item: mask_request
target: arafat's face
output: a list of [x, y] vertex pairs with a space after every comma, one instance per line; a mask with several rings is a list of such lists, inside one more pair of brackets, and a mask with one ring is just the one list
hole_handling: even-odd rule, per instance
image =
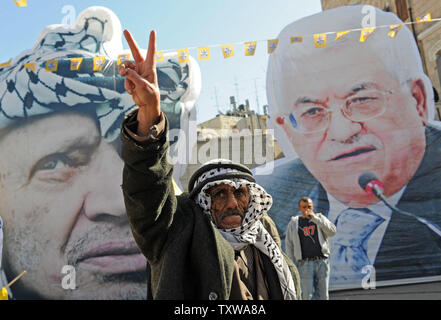
[[[102, 139], [94, 121], [87, 116], [73, 113], [60, 113], [37, 118], [11, 130], [0, 139], [0, 210], [4, 224], [4, 263], [10, 279], [24, 270], [28, 272], [16, 285], [15, 292], [27, 292], [32, 296], [52, 299], [144, 299], [146, 282], [145, 274], [146, 260], [135, 244], [129, 226], [120, 187], [123, 163], [114, 147]], [[61, 273], [65, 265], [74, 266], [77, 289], [71, 290], [62, 289], [62, 280], [67, 274]]]
[[[307, 72], [308, 64], [303, 68], [302, 81], [298, 81], [285, 111], [308, 110], [308, 104], [318, 105], [331, 112], [328, 126], [320, 132], [302, 133], [293, 130], [288, 121], [284, 121], [283, 127], [297, 153], [310, 172], [320, 181], [324, 188], [342, 202], [352, 206], [364, 206], [378, 200], [366, 194], [358, 185], [358, 177], [365, 172], [373, 172], [384, 183], [387, 196], [398, 191], [407, 184], [419, 166], [425, 150], [424, 124], [427, 119], [424, 88], [418, 80], [403, 84], [386, 72], [385, 68], [372, 54], [349, 48], [344, 56], [337, 50], [331, 50], [326, 55], [326, 59], [317, 55], [311, 56], [309, 62], [317, 70], [323, 70], [321, 74]], [[358, 96], [363, 102], [363, 96], [372, 91], [384, 93], [385, 111], [376, 117], [365, 121], [352, 121], [342, 112], [342, 108], [351, 96]], [[284, 83], [285, 90], [289, 90], [289, 83]]]

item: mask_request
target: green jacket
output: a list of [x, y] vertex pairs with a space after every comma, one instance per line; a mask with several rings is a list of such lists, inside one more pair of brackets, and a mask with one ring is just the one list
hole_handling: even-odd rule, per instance
[[[225, 300], [229, 299], [234, 267], [234, 249], [224, 238], [194, 201], [186, 196], [175, 196], [172, 181], [172, 165], [166, 160], [166, 154], [169, 147], [165, 134], [157, 141], [140, 144], [127, 134], [126, 126], [136, 113], [125, 120], [121, 134], [122, 144], [122, 157], [125, 163], [122, 186], [126, 208], [134, 238], [143, 254], [147, 257], [151, 267], [152, 291], [154, 299], [198, 299]], [[272, 298], [283, 299], [276, 271], [268, 257], [262, 255]], [[285, 255], [293, 276], [299, 300], [300, 298], [300, 284], [297, 269], [290, 259]]]

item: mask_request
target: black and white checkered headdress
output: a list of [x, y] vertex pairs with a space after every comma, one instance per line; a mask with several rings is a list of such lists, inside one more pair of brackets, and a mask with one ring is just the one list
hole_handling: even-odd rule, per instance
[[[122, 30], [118, 17], [109, 9], [102, 7], [90, 7], [80, 13], [75, 26], [63, 25], [49, 26], [42, 31], [34, 47], [24, 52], [12, 60], [10, 64], [0, 69], [0, 128], [4, 128], [20, 119], [62, 111], [70, 110], [88, 114], [98, 120], [103, 138], [110, 141], [118, 137], [121, 123], [124, 117], [135, 105], [131, 96], [124, 89], [124, 78], [119, 77], [117, 65], [119, 56], [130, 53], [122, 48]], [[179, 109], [178, 111], [172, 110], [170, 116], [171, 128], [182, 128], [188, 121], [188, 114], [194, 110], [194, 102], [200, 93], [200, 71], [193, 59], [190, 63], [180, 64], [175, 53], [164, 54], [164, 61], [157, 63], [158, 82], [161, 94], [161, 105], [168, 116], [168, 109]], [[101, 68], [94, 69], [94, 57], [104, 57], [105, 61]], [[83, 58], [79, 69], [71, 69], [72, 58]], [[57, 65], [56, 69], [47, 69], [48, 64], [55, 61]], [[175, 105], [176, 101], [182, 104]], [[184, 94], [188, 99], [183, 99]]]
[[215, 225], [224, 238], [230, 243], [235, 250], [239, 250], [250, 244], [253, 245], [270, 258], [277, 272], [279, 279], [281, 288], [285, 299], [296, 299], [296, 292], [291, 274], [279, 247], [260, 221], [264, 214], [267, 214], [272, 205], [272, 197], [260, 186], [255, 181], [250, 170], [244, 166], [225, 159], [216, 159], [207, 163], [197, 170], [192, 176], [189, 182], [189, 188], [190, 195], [202, 209], [207, 216], [211, 218], [211, 197], [208, 190], [214, 186], [224, 184], [229, 185], [236, 189], [245, 186], [248, 188], [250, 198], [247, 212], [245, 214], [241, 225], [235, 228], [229, 229], [221, 229]]

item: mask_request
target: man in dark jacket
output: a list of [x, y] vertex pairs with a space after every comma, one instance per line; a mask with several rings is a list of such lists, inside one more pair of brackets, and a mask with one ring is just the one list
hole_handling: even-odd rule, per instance
[[266, 214], [272, 204], [272, 198], [255, 181], [250, 171], [245, 167], [227, 160], [218, 160], [207, 163], [194, 173], [189, 183], [189, 195], [176, 197], [172, 185], [172, 167], [165, 157], [169, 146], [166, 137], [168, 121], [161, 111], [155, 64], [156, 38], [155, 32], [151, 32], [146, 59], [141, 56], [140, 51], [129, 32], [125, 31], [125, 35], [136, 63], [125, 62], [120, 67], [120, 75], [126, 77], [125, 88], [139, 107], [127, 117], [122, 128], [122, 156], [125, 163], [123, 175], [123, 191], [128, 215], [135, 240], [151, 265], [153, 299], [236, 299], [240, 300], [255, 299], [300, 299], [299, 277], [295, 265], [284, 255], [274, 239], [262, 224], [261, 219], [270, 219]]

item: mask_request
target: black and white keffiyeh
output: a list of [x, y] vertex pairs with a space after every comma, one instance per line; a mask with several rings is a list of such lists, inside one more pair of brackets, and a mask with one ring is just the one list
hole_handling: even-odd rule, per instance
[[[191, 188], [191, 190], [199, 190], [198, 186], [202, 186], [197, 194], [193, 194], [196, 202], [211, 219], [211, 198], [208, 191], [211, 187], [223, 184], [229, 185], [236, 189], [245, 186], [248, 188], [250, 197], [249, 206], [240, 227], [231, 229], [221, 229], [215, 226], [227, 241], [232, 245], [235, 250], [239, 250], [250, 244], [252, 244], [262, 252], [269, 257], [277, 272], [282, 290], [283, 294], [285, 300], [296, 300], [296, 291], [290, 270], [277, 244], [265, 228], [260, 220], [268, 211], [272, 205], [272, 197], [246, 173], [241, 170], [237, 170], [231, 161], [223, 159], [217, 159], [206, 164], [209, 169], [198, 177]], [[235, 174], [238, 178], [234, 178]]]
[[[22, 53], [13, 59], [9, 65], [0, 68], [0, 128], [6, 127], [20, 119], [63, 111], [72, 111], [86, 113], [97, 119], [104, 139], [112, 142], [119, 136], [120, 126], [126, 114], [136, 106], [124, 87], [124, 78], [119, 76], [117, 65], [120, 57], [131, 52], [123, 49], [121, 39], [121, 25], [118, 18], [111, 10], [101, 7], [89, 7], [80, 14], [75, 26], [55, 25], [46, 27], [41, 33], [34, 47]], [[164, 55], [164, 61], [157, 63], [158, 82], [161, 94], [161, 106], [169, 119], [172, 128], [182, 127], [182, 123], [188, 121], [186, 114], [193, 110], [195, 98], [199, 95], [197, 69], [193, 62], [191, 71], [189, 63], [179, 63], [175, 52]], [[74, 57], [82, 59], [78, 69], [71, 69], [71, 61]], [[93, 69], [96, 65], [93, 59], [98, 57], [105, 59], [102, 67]], [[184, 95], [191, 96], [192, 101], [182, 101]], [[57, 66], [52, 69], [47, 66]]]

